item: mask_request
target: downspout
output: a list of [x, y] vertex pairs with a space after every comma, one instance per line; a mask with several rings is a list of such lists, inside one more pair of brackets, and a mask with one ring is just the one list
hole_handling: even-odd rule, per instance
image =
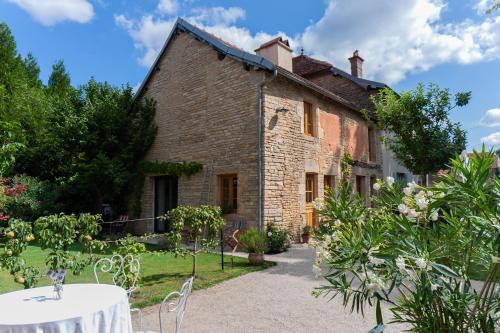
[[271, 80], [267, 80], [267, 74], [264, 74], [264, 78], [258, 87], [258, 153], [258, 168], [259, 166], [258, 179], [259, 202], [258, 213], [258, 227], [259, 231], [263, 231], [264, 213], [264, 188], [263, 184], [264, 176], [264, 169], [263, 165], [264, 153], [264, 140], [263, 136], [264, 134], [263, 127], [264, 129], [263, 117], [264, 99], [264, 95], [263, 90], [266, 83], [274, 79], [277, 75], [277, 69], [274, 69], [273, 74]]

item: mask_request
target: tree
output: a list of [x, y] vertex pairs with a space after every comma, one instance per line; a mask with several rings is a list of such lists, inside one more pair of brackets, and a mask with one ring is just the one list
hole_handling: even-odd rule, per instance
[[486, 13], [490, 14], [494, 12], [495, 11], [500, 9], [500, 2], [497, 2], [493, 4], [492, 7], [487, 10]]
[[453, 123], [449, 118], [449, 114], [452, 109], [467, 105], [470, 98], [470, 92], [457, 93], [453, 101], [448, 89], [442, 89], [435, 85], [431, 84], [425, 87], [420, 83], [414, 90], [403, 92], [399, 95], [389, 88], [385, 88], [372, 97], [375, 109], [374, 117], [380, 129], [392, 134], [383, 140], [402, 163], [415, 174], [426, 174], [435, 172], [445, 167], [450, 158], [465, 149], [466, 141], [466, 134], [459, 123]]
[[[218, 233], [225, 224], [225, 220], [223, 219], [220, 207], [214, 206], [203, 205], [199, 207], [180, 206], [168, 212], [162, 219], [169, 221], [170, 231], [167, 236], [173, 251], [177, 254], [186, 255], [191, 255], [193, 260], [192, 276], [196, 275], [197, 262], [196, 259], [198, 253], [218, 245]], [[181, 247], [182, 236], [185, 229], [187, 232], [185, 241], [192, 242], [192, 249], [190, 250]]]

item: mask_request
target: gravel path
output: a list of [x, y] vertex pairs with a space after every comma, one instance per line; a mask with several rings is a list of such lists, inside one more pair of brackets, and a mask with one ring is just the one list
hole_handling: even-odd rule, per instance
[[[209, 289], [194, 291], [188, 300], [187, 308], [182, 326], [182, 333], [231, 332], [308, 332], [367, 332], [375, 326], [374, 310], [368, 309], [366, 317], [354, 313], [352, 314], [342, 306], [341, 299], [329, 300], [325, 297], [315, 298], [310, 294], [313, 288], [321, 285], [322, 281], [315, 278], [312, 272], [312, 266], [315, 253], [311, 248], [295, 247], [285, 253], [266, 256], [267, 260], [276, 261], [278, 265], [263, 271], [252, 273], [226, 281]], [[158, 305], [143, 310], [143, 329], [159, 331], [158, 316]], [[404, 331], [404, 326], [388, 325], [384, 333]], [[173, 332], [174, 320], [173, 314], [169, 314], [166, 322], [169, 328], [168, 332]], [[388, 321], [390, 315], [387, 309], [383, 309], [384, 321]]]

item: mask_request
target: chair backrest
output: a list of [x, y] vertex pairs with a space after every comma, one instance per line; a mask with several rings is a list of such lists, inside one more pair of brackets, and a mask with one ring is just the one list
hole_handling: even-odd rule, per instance
[[160, 306], [159, 311], [160, 333], [163, 333], [162, 320], [162, 312], [164, 309], [168, 312], [176, 312], [176, 328], [175, 332], [180, 333], [180, 329], [183, 318], [185, 312], [187, 300], [192, 290], [192, 286], [194, 278], [195, 277], [191, 277], [184, 283], [179, 292], [175, 291], [167, 295], [163, 300]]
[[107, 273], [111, 274], [113, 284], [121, 287], [125, 289], [129, 297], [133, 291], [137, 288], [137, 284], [140, 272], [140, 264], [139, 260], [129, 253], [124, 257], [118, 254], [116, 254], [109, 258], [102, 258], [97, 261], [94, 266], [94, 274], [98, 284], [100, 283], [98, 273]]

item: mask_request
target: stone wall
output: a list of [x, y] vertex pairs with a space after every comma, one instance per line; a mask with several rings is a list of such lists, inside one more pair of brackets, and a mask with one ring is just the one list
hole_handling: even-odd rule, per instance
[[[337, 183], [341, 175], [340, 164], [343, 154], [349, 152], [357, 162], [352, 168], [352, 178], [356, 180], [356, 175], [365, 176], [365, 188], [369, 189], [370, 176], [381, 177], [381, 141], [376, 142], [376, 161], [368, 161], [368, 123], [355, 112], [283, 78], [279, 77], [266, 84], [264, 104], [264, 141], [265, 145], [264, 158], [264, 223], [274, 223], [283, 228], [289, 229], [298, 240], [302, 228], [305, 224], [305, 173], [313, 173], [317, 175], [317, 197], [322, 198], [324, 194], [324, 175], [336, 176]], [[314, 137], [305, 135], [303, 129], [303, 101], [311, 102], [314, 112]], [[286, 108], [288, 112], [275, 112], [279, 108]]]
[[[203, 171], [188, 178], [184, 176], [179, 179], [178, 192], [178, 204], [184, 205], [219, 204], [219, 189], [218, 174], [238, 174], [238, 213], [225, 216], [230, 221], [246, 220], [248, 226], [257, 226], [258, 214], [258, 87], [264, 76], [263, 72], [245, 69], [241, 63], [229, 57], [219, 60], [217, 52], [207, 45], [182, 32], [178, 32], [170, 43], [168, 48], [148, 82], [144, 97], [153, 98], [157, 103], [155, 121], [158, 126], [158, 134], [145, 159], [171, 162], [184, 161], [197, 162], [203, 164]], [[149, 218], [154, 216], [154, 175], [149, 175], [145, 180], [142, 201], [142, 218]], [[138, 223], [132, 230], [137, 233], [153, 232], [153, 221], [146, 223]]]

